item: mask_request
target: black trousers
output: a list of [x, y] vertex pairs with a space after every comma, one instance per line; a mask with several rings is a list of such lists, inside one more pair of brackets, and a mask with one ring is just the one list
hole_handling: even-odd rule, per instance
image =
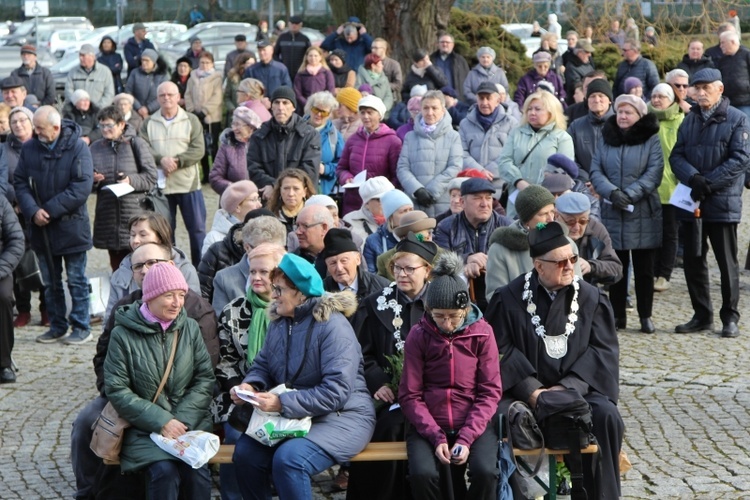
[[[409, 478], [413, 499], [418, 500], [438, 500], [446, 498], [480, 500], [493, 500], [497, 499], [498, 463], [498, 442], [497, 421], [494, 417], [488, 424], [486, 429], [471, 445], [467, 464], [461, 465], [445, 465], [439, 462], [435, 454], [435, 447], [408, 425], [406, 436], [407, 450], [409, 461]], [[468, 463], [470, 485], [467, 492], [464, 477]], [[455, 438], [449, 440], [449, 447], [454, 444]], [[452, 498], [448, 492], [451, 485], [453, 492]]]
[[0, 280], [0, 368], [10, 368], [12, 364], [11, 355], [14, 344], [13, 309], [13, 276], [11, 274]]
[[[638, 316], [641, 318], [648, 318], [652, 317], [653, 295], [654, 261], [656, 253], [655, 249], [640, 249], [636, 250], [616, 250], [616, 254], [622, 263], [624, 271], [628, 269], [632, 255]], [[628, 273], [624, 272], [623, 278], [609, 288], [610, 298], [616, 318], [626, 318], [626, 299], [628, 288]]]
[[678, 230], [679, 226], [676, 217], [677, 206], [669, 205], [662, 205], [662, 217], [663, 221], [662, 242], [661, 248], [657, 250], [657, 254], [655, 266], [655, 277], [663, 277], [670, 281], [674, 267], [675, 261], [677, 255], [678, 237]]
[[[691, 249], [686, 245], [683, 259], [686, 282], [694, 312], [694, 317], [702, 322], [713, 322], [713, 309], [710, 295], [709, 276], [707, 262], [707, 252], [709, 239], [720, 271], [722, 302], [720, 317], [723, 324], [730, 322], [738, 322], [740, 317], [738, 308], [739, 298], [739, 274], [737, 228], [737, 223], [718, 223], [704, 221], [702, 225], [702, 256], [692, 255]], [[683, 227], [687, 241], [692, 241], [694, 224], [684, 222]]]
[[[411, 498], [406, 479], [407, 462], [403, 461], [377, 461], [375, 462], [352, 462], [349, 469], [349, 479], [346, 500], [405, 500]], [[386, 404], [378, 410], [376, 426], [370, 442], [396, 442], [405, 440], [405, 419], [400, 408], [389, 412], [390, 405]]]

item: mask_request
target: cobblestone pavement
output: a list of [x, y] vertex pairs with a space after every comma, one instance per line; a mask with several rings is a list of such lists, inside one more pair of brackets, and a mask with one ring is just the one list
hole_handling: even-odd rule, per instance
[[[657, 335], [645, 335], [632, 328], [620, 333], [621, 387], [620, 408], [626, 424], [625, 447], [634, 468], [623, 477], [622, 490], [624, 498], [731, 498], [750, 497], [750, 435], [746, 425], [750, 417], [750, 333], [747, 319], [750, 315], [750, 271], [741, 275], [743, 322], [739, 325], [744, 334], [736, 339], [723, 339], [712, 333], [681, 335], [670, 333], [674, 325], [687, 321], [692, 314], [681, 268], [677, 269], [669, 291], [656, 295], [654, 313]], [[79, 346], [36, 344], [34, 338], [44, 330], [35, 326], [16, 330], [14, 358], [19, 367], [18, 383], [0, 385], [0, 499], [70, 498], [74, 491], [74, 480], [69, 459], [69, 435], [71, 423], [82, 406], [96, 395], [92, 363], [95, 341]], [[316, 499], [344, 499], [344, 493], [331, 493], [331, 474], [325, 473], [316, 478]], [[107, 252], [96, 250], [89, 254], [89, 275], [104, 274], [109, 270]], [[740, 229], [740, 260], [744, 263], [750, 232], [746, 223]], [[208, 189], [204, 189], [210, 222], [218, 198]], [[712, 266], [714, 304], [718, 304], [718, 270]], [[178, 244], [188, 251], [186, 234], [183, 226], [178, 232]], [[745, 196], [745, 217], [750, 216], [750, 196]], [[639, 322], [634, 312], [628, 317], [631, 327]], [[33, 310], [33, 322], [39, 321], [38, 311]]]

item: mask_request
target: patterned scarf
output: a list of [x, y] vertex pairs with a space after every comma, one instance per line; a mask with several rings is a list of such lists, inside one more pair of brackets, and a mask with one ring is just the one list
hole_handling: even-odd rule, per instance
[[253, 361], [264, 344], [267, 331], [270, 320], [266, 312], [268, 306], [271, 301], [265, 301], [248, 287], [246, 298], [250, 305], [252, 310], [251, 322], [248, 329], [247, 342], [247, 349], [246, 353], [248, 365], [252, 365]]

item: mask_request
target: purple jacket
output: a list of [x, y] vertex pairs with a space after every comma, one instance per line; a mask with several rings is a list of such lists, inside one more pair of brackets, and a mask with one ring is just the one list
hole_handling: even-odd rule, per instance
[[209, 182], [214, 191], [221, 195], [228, 186], [233, 183], [242, 180], [249, 180], [246, 159], [247, 143], [242, 143], [237, 141], [231, 129], [226, 129], [222, 134], [220, 138], [220, 145], [211, 170], [209, 174]]
[[560, 101], [564, 108], [565, 106], [564, 100], [566, 96], [563, 83], [560, 77], [554, 72], [550, 70], [544, 78], [534, 69], [528, 72], [519, 80], [517, 88], [514, 95], [514, 100], [518, 105], [522, 109], [525, 99], [536, 90], [538, 83], [544, 80], [552, 84], [555, 89], [555, 95]]
[[[376, 131], [368, 135], [362, 127], [347, 140], [336, 170], [340, 185], [343, 186], [361, 171], [367, 170], [367, 178], [379, 176], [385, 176], [396, 188], [400, 187], [397, 177], [397, 165], [402, 146], [402, 142], [391, 128], [381, 123]], [[361, 208], [362, 202], [357, 189], [346, 189], [344, 196], [342, 216], [348, 213]]]
[[327, 90], [333, 94], [335, 91], [335, 83], [333, 73], [329, 70], [325, 68], [321, 68], [315, 75], [310, 74], [307, 69], [298, 72], [294, 79], [294, 88], [298, 103], [297, 110], [304, 110], [308, 97], [318, 92]]
[[403, 143], [403, 141], [408, 133], [414, 130], [414, 122], [412, 118], [405, 124], [400, 126], [396, 131], [396, 134]]
[[427, 314], [409, 331], [404, 348], [405, 356], [402, 375], [399, 387], [399, 401], [404, 415], [417, 431], [435, 447], [447, 442], [446, 431], [458, 431], [457, 441], [469, 446], [484, 432], [488, 424], [497, 411], [502, 392], [498, 351], [492, 328], [481, 316], [478, 308], [474, 306], [467, 318], [467, 324], [450, 337], [441, 333], [432, 319]]

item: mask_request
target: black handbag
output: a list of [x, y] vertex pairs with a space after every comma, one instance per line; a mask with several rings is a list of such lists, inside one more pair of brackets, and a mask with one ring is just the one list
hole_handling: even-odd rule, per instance
[[528, 478], [536, 476], [539, 472], [544, 462], [545, 444], [544, 436], [538, 425], [530, 407], [525, 403], [521, 401], [515, 401], [509, 406], [507, 421], [508, 428], [506, 434], [510, 447], [525, 450], [534, 450], [539, 449], [539, 453], [537, 457], [533, 468], [530, 473], [519, 467], [515, 456], [513, 453], [513, 461], [519, 474], [523, 477]]
[[228, 415], [227, 421], [231, 427], [244, 434], [247, 430], [251, 418], [254, 410], [254, 406], [250, 404], [246, 404], [244, 405], [234, 405]]
[[142, 209], [160, 214], [171, 224], [171, 213], [168, 200], [162, 190], [158, 186], [154, 186], [151, 190], [144, 195], [139, 201], [139, 205]]
[[[537, 421], [547, 444], [547, 448], [571, 451], [566, 461], [570, 471], [572, 487], [571, 496], [572, 500], [586, 500], [589, 496], [583, 485], [583, 471], [581, 449], [597, 442], [592, 432], [593, 427], [591, 407], [581, 394], [574, 389], [569, 388], [565, 390], [544, 391], [538, 395], [535, 411]], [[592, 462], [592, 469], [596, 468], [597, 455]]]
[[18, 265], [15, 270], [16, 281], [20, 290], [25, 292], [29, 292], [39, 290], [45, 286], [44, 280], [40, 269], [37, 255], [33, 250], [27, 249], [20, 260]]

